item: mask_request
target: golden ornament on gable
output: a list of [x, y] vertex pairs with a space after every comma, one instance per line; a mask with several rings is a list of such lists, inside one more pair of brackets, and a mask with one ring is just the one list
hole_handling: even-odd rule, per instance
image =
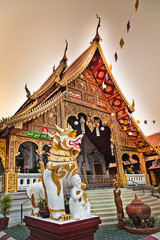
[[105, 89], [105, 91], [109, 93], [110, 92], [112, 91], [112, 87], [111, 86], [107, 86]]
[[114, 103], [115, 106], [119, 106], [121, 103], [121, 101], [119, 100], [115, 100]]
[[104, 77], [104, 73], [105, 72], [101, 71], [99, 72], [97, 77], [99, 78], [103, 78]]

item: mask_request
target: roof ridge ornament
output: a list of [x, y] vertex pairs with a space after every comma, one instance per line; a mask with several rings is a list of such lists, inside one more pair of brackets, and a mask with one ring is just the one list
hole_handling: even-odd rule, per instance
[[133, 113], [135, 110], [135, 102], [133, 98], [132, 100], [132, 104], [128, 106], [128, 111], [129, 113]]
[[67, 60], [66, 61], [68, 60], [66, 56], [67, 48], [68, 50], [68, 43], [66, 39], [65, 40], [66, 45], [64, 53], [63, 60]]
[[101, 25], [101, 23], [100, 25], [101, 19], [98, 15], [97, 13], [96, 16], [98, 19], [98, 24], [96, 30], [96, 34], [94, 38], [91, 42], [91, 44], [95, 41], [100, 42], [98, 41], [102, 40], [99, 34], [98, 30]]
[[25, 90], [27, 94], [26, 97], [31, 100], [32, 98], [31, 94], [27, 86], [27, 84], [25, 84]]

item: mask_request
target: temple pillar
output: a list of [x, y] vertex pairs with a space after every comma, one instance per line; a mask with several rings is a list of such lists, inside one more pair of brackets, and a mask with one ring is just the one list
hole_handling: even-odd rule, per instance
[[7, 156], [5, 167], [5, 171], [2, 177], [2, 192], [16, 192], [17, 190], [17, 174], [15, 172], [15, 155], [16, 143], [17, 137], [15, 135], [11, 135], [9, 140], [8, 157]]
[[115, 115], [113, 112], [111, 115], [112, 122], [114, 122], [113, 127], [113, 133], [115, 149], [115, 157], [117, 169], [117, 173], [116, 176], [117, 180], [121, 186], [126, 186], [128, 185], [127, 180], [126, 174], [124, 174], [124, 170], [122, 160], [122, 153], [123, 155], [121, 148], [122, 150], [122, 147], [120, 141], [119, 131], [118, 126]]
[[146, 159], [144, 155], [142, 154], [144, 153], [140, 153], [140, 170], [142, 174], [145, 174], [146, 182], [147, 184], [151, 184], [150, 183], [149, 175], [147, 174], [146, 167]]
[[152, 185], [156, 186], [157, 184], [154, 172], [151, 170], [150, 169], [150, 173], [151, 183]]

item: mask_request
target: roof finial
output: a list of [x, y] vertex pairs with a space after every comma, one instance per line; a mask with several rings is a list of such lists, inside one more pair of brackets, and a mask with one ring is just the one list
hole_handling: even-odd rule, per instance
[[100, 24], [101, 19], [98, 15], [97, 13], [96, 16], [98, 19], [99, 19], [96, 31], [96, 36], [99, 36], [98, 29], [101, 25]]
[[96, 40], [98, 43], [101, 39], [102, 40], [99, 35], [98, 30], [101, 25], [100, 24], [101, 19], [98, 15], [97, 13], [96, 16], [98, 19], [98, 24], [96, 30], [96, 34], [94, 38], [91, 43], [92, 43]]
[[66, 39], [65, 40], [66, 45], [65, 49], [63, 59], [67, 60], [66, 54], [68, 47], [68, 43]]

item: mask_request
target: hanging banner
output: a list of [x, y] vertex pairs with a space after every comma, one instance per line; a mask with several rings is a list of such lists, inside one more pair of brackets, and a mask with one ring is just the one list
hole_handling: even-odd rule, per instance
[[49, 140], [53, 140], [47, 135], [49, 134], [39, 133], [27, 131], [26, 134], [27, 137], [36, 138], [44, 139]]

